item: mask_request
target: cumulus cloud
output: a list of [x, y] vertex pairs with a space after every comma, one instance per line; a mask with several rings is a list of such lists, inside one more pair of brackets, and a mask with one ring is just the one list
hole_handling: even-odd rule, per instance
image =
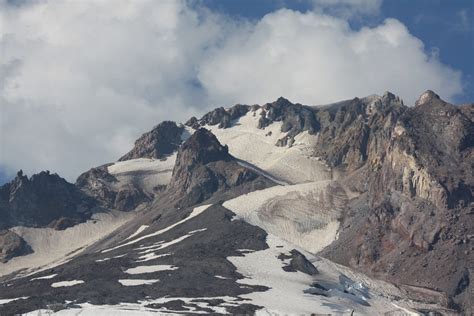
[[440, 63], [436, 55], [425, 53], [423, 43], [409, 33], [406, 27], [398, 20], [388, 19], [382, 24], [373, 28], [363, 28], [357, 31], [352, 30], [345, 20], [329, 16], [309, 12], [304, 14], [288, 10], [281, 10], [266, 16], [251, 28], [236, 31], [233, 37], [228, 39], [225, 46], [217, 49], [202, 63], [198, 78], [207, 90], [211, 91], [216, 103], [231, 102], [260, 103], [283, 95], [293, 100], [307, 104], [321, 104], [338, 100], [378, 93], [389, 90], [399, 95], [409, 104], [413, 104], [416, 98], [421, 92], [429, 87], [449, 99], [461, 91], [460, 73]]
[[115, 160], [131, 147], [135, 138], [162, 120], [171, 119], [181, 121], [215, 107], [237, 103], [265, 103], [282, 95], [296, 102], [318, 104], [391, 90], [411, 104], [424, 89], [431, 88], [449, 100], [461, 91], [460, 73], [439, 62], [436, 56], [425, 52], [422, 42], [410, 34], [403, 24], [392, 18], [373, 28], [351, 29], [345, 18], [320, 12], [301, 13], [283, 9], [267, 15], [257, 22], [221, 16], [192, 2], [139, 0], [101, 0], [97, 1], [43, 1], [14, 6], [0, 2], [0, 44], [3, 50], [0, 65], [0, 166], [10, 172], [22, 168], [30, 174], [45, 169], [56, 171], [72, 180], [81, 172], [93, 166]]

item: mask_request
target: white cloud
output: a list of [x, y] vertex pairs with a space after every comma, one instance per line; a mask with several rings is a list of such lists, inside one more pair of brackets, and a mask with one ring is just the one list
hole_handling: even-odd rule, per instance
[[413, 104], [417, 96], [428, 88], [438, 91], [442, 96], [449, 99], [461, 91], [460, 73], [440, 63], [435, 55], [425, 54], [422, 42], [411, 35], [403, 24], [394, 19], [388, 19], [382, 24], [374, 28], [364, 28], [359, 31], [353, 31], [345, 20], [313, 13], [304, 14], [288, 10], [281, 10], [265, 17], [253, 27], [237, 31], [224, 47], [216, 49], [202, 64], [199, 77], [205, 88], [213, 93], [214, 103], [234, 102], [259, 103], [274, 99], [281, 95], [302, 103], [311, 104], [321, 104], [349, 98], [383, 92], [389, 90], [401, 96], [409, 104]]
[[410, 103], [425, 89], [432, 88], [448, 100], [461, 91], [460, 73], [440, 63], [436, 56], [425, 53], [422, 42], [411, 35], [400, 21], [390, 19], [375, 28], [364, 28], [359, 31], [352, 30], [344, 19], [318, 13], [300, 13], [288, 10], [277, 11], [255, 22], [234, 20], [179, 1], [126, 0], [102, 0], [98, 1], [46, 1], [14, 7], [0, 4], [0, 38], [2, 50], [0, 65], [0, 165], [10, 171], [22, 168], [30, 174], [45, 169], [56, 171], [72, 180], [81, 172], [93, 166], [115, 160], [132, 146], [134, 139], [160, 121], [167, 119], [183, 120], [213, 107], [238, 103], [261, 103], [273, 100], [282, 95], [296, 102], [318, 104], [392, 90]]

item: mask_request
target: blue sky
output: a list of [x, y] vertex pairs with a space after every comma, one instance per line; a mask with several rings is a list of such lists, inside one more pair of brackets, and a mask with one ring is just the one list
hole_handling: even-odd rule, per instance
[[218, 106], [228, 106], [236, 103], [261, 104], [284, 96], [295, 102], [315, 105], [390, 91], [401, 97], [410, 106], [425, 89], [433, 89], [445, 99], [454, 103], [474, 102], [474, 56], [473, 0], [467, 0], [203, 0], [114, 0], [92, 1], [57, 0], [0, 0], [0, 43], [2, 50], [0, 67], [0, 184], [11, 178], [21, 168], [28, 176], [43, 170], [56, 172], [72, 182], [85, 170], [115, 160], [129, 150], [136, 138], [163, 120], [185, 121], [192, 116], [199, 116]]

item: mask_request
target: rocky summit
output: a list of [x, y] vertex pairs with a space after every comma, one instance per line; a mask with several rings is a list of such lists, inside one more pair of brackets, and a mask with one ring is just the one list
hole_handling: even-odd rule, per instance
[[444, 315], [468, 315], [473, 313], [474, 215], [473, 185], [474, 181], [474, 104], [456, 105], [447, 103], [433, 91], [425, 91], [414, 105], [407, 105], [391, 92], [319, 106], [296, 104], [282, 97], [264, 105], [236, 105], [229, 108], [218, 108], [199, 118], [193, 117], [184, 124], [166, 121], [139, 137], [132, 149], [118, 160], [84, 171], [74, 185], [47, 171], [28, 177], [20, 171], [15, 179], [0, 188], [0, 315], [22, 314], [41, 315], [46, 313], [95, 315], [164, 314], [229, 314]]

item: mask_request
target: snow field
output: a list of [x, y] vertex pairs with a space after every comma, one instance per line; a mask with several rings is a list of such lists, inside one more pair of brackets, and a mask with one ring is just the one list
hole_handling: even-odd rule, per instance
[[334, 190], [333, 187], [338, 187], [335, 181], [323, 181], [285, 186], [276, 186], [252, 192], [224, 202], [223, 206], [235, 213], [238, 217], [252, 224], [262, 228], [268, 232], [293, 243], [306, 250], [314, 253], [324, 248], [336, 239], [339, 226], [338, 218], [340, 214], [340, 208], [345, 197], [342, 190]]
[[13, 258], [6, 263], [0, 265], [0, 276], [8, 274], [21, 269], [26, 269], [26, 271], [19, 273], [17, 277], [21, 277], [42, 271], [66, 262], [85, 248], [107, 235], [133, 217], [133, 213], [115, 212], [94, 214], [91, 220], [60, 231], [49, 228], [43, 228], [15, 227], [11, 229], [24, 239], [34, 251], [30, 254]]
[[117, 162], [107, 167], [109, 173], [113, 175], [118, 181], [118, 183], [112, 183], [111, 186], [116, 189], [131, 183], [136, 184], [145, 191], [152, 194], [154, 187], [161, 185], [167, 185], [170, 181], [177, 154], [175, 153], [162, 160], [161, 159], [140, 158]]
[[[362, 274], [356, 273], [351, 274], [351, 282], [370, 293], [366, 295], [355, 295], [344, 293], [341, 288], [339, 277], [351, 269], [334, 264], [328, 260], [315, 257], [301, 249], [296, 248], [305, 255], [319, 269], [319, 274], [312, 276], [299, 272], [287, 272], [282, 269], [290, 260], [281, 260], [277, 257], [282, 253], [287, 254], [296, 246], [269, 233], [266, 242], [270, 248], [264, 250], [248, 253], [243, 256], [226, 258], [237, 267], [237, 271], [246, 278], [236, 281], [243, 285], [259, 285], [269, 287], [269, 291], [255, 292], [239, 296], [243, 298], [250, 299], [253, 304], [263, 306], [263, 309], [257, 311], [256, 315], [308, 315], [313, 314], [350, 315], [353, 310], [355, 315], [382, 315], [386, 313], [393, 315], [407, 315], [407, 311], [413, 312], [406, 308], [394, 306], [392, 299], [382, 296], [377, 292], [367, 290], [366, 281], [373, 285], [377, 284], [379, 288], [394, 286], [380, 281], [372, 280]], [[328, 288], [327, 297], [308, 294], [302, 292], [310, 287], [314, 281]], [[367, 301], [371, 306], [360, 305], [360, 301]]]
[[263, 129], [258, 128], [258, 120], [260, 116], [261, 109], [254, 111], [250, 111], [244, 116], [239, 119], [231, 128], [221, 129], [217, 126], [203, 126], [213, 132], [221, 143], [229, 146], [229, 151], [234, 157], [248, 162], [265, 171], [280, 181], [287, 183], [294, 183], [311, 182], [332, 179], [332, 174], [326, 165], [313, 155], [312, 148], [317, 139], [317, 135], [311, 135], [306, 132], [301, 133], [296, 136], [294, 144], [290, 147], [279, 147], [275, 145], [279, 139], [283, 138], [287, 134], [281, 132], [282, 122], [275, 122]]

